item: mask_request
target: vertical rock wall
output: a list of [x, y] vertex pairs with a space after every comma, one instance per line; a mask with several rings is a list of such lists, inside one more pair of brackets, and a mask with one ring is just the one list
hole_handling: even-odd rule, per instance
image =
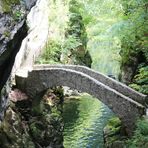
[[35, 57], [39, 55], [47, 40], [48, 35], [48, 31], [49, 23], [48, 18], [50, 14], [48, 7], [49, 7], [49, 1], [45, 0], [38, 0], [36, 4], [31, 10], [27, 17], [27, 24], [29, 28], [28, 34], [26, 38], [23, 40], [22, 45], [15, 59], [15, 62], [13, 68], [13, 72], [11, 73], [15, 74], [15, 70], [16, 71], [21, 67], [32, 66], [34, 62]]
[[[32, 99], [26, 98], [24, 93], [16, 89], [12, 90], [8, 96], [8, 92], [11, 84], [8, 85], [8, 88], [5, 84], [8, 79], [11, 72], [12, 77], [12, 81], [15, 73], [20, 67], [32, 66], [34, 61], [35, 57], [39, 55], [45, 44], [48, 38], [49, 26], [49, 22], [48, 18], [51, 13], [49, 7], [51, 1], [47, 0], [37, 0], [37, 4], [32, 8], [36, 1], [36, 0], [24, 0], [17, 3], [12, 4], [12, 10], [8, 9], [11, 12], [2, 13], [1, 0], [0, 3], [0, 90], [5, 85], [2, 97], [0, 99], [0, 147], [2, 148], [27, 147], [25, 148], [32, 147], [32, 148], [39, 147], [63, 147], [63, 135], [62, 137], [63, 125], [61, 116], [61, 112], [57, 109], [60, 105], [59, 102], [55, 105], [51, 107], [49, 102], [50, 98], [53, 102], [53, 97], [59, 101], [59, 97], [53, 94], [47, 98], [41, 101], [42, 102], [38, 105], [43, 107], [40, 113], [36, 115], [37, 112], [34, 112], [34, 109], [38, 107], [32, 103]], [[8, 8], [11, 8], [9, 5]]]

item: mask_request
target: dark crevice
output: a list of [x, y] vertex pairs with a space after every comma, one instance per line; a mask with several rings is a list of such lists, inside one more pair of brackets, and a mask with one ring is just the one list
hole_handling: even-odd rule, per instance
[[[0, 90], [1, 90], [8, 79], [9, 75], [10, 75], [13, 65], [14, 65], [15, 57], [19, 50], [23, 39], [27, 36], [27, 27], [26, 22], [21, 22], [23, 23], [19, 30], [17, 32], [12, 40], [8, 43], [6, 49], [8, 49], [4, 52], [10, 52], [7, 54], [9, 54], [8, 58], [5, 61], [0, 68], [1, 73], [0, 74]], [[3, 56], [2, 54], [1, 56]]]

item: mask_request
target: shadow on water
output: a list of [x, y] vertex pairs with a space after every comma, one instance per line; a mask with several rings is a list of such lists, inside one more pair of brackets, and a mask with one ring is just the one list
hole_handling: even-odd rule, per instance
[[75, 98], [74, 98], [70, 100], [66, 100], [64, 104], [64, 108], [63, 115], [64, 121], [66, 124], [66, 126], [70, 128], [74, 126], [74, 125], [77, 121], [79, 117], [79, 110], [78, 109], [80, 104], [80, 100], [75, 100]]
[[69, 99], [65, 101], [64, 106], [63, 117], [65, 125], [64, 130], [64, 144], [65, 148], [72, 148], [70, 147], [77, 148], [102, 148], [103, 146], [103, 129], [107, 122], [107, 121], [113, 114], [109, 109], [109, 108], [96, 99], [91, 96], [86, 94], [82, 94], [79, 98], [80, 99]]

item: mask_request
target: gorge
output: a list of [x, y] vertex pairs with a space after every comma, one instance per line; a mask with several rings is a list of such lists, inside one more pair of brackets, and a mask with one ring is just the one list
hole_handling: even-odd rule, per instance
[[[128, 3], [121, 1], [117, 2], [113, 0], [88, 1], [70, 0], [63, 1], [59, 0], [27, 0], [23, 1], [19, 0], [7, 1], [0, 0], [0, 85], [1, 95], [0, 100], [1, 104], [0, 113], [0, 147], [52, 147], [50, 148], [71, 147], [92, 147], [90, 148], [104, 147], [103, 140], [103, 129], [106, 124], [108, 119], [114, 115], [108, 108], [108, 107], [121, 119], [120, 128], [124, 133], [124, 143], [116, 145], [129, 147], [135, 145], [138, 147], [143, 142], [144, 148], [148, 147], [146, 139], [147, 135], [146, 130], [142, 131], [146, 126], [147, 121], [138, 122], [141, 127], [136, 129], [137, 124], [137, 119], [146, 114], [147, 100], [147, 57], [146, 24], [146, 2], [142, 1], [138, 3], [133, 2], [132, 0]], [[125, 141], [134, 134], [135, 129], [143, 135], [144, 139], [141, 143], [127, 142]], [[105, 147], [115, 147], [116, 141], [120, 143], [119, 138], [112, 140], [110, 145]], [[70, 94], [65, 93], [65, 88], [60, 86], [68, 86], [72, 89]], [[82, 92], [86, 92], [92, 95], [92, 96], [80, 95], [77, 91], [75, 95], [75, 90]], [[105, 104], [102, 104], [92, 99], [93, 95]], [[135, 12], [136, 5], [140, 5], [145, 9], [139, 9]], [[131, 88], [117, 81], [119, 80], [133, 87]], [[138, 34], [135, 33], [139, 25], [143, 28], [138, 30]], [[88, 139], [83, 133], [89, 134]], [[129, 30], [135, 32], [128, 34]], [[128, 23], [131, 19], [133, 24]], [[139, 91], [137, 93], [133, 88]], [[78, 132], [83, 130], [86, 132]], [[132, 9], [134, 13], [131, 14]]]

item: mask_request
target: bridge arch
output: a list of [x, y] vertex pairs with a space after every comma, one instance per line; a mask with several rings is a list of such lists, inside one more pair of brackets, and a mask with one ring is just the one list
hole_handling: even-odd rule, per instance
[[73, 89], [76, 89], [81, 91], [82, 92], [86, 92], [91, 95], [98, 99], [106, 105], [121, 119], [122, 123], [124, 126], [129, 137], [132, 133], [135, 127], [135, 123], [137, 119], [138, 118], [145, 114], [145, 108], [139, 103], [126, 96], [125, 96], [114, 89], [102, 83], [88, 75], [82, 72], [76, 71], [71, 69], [59, 68], [50, 68], [46, 69], [39, 67], [41, 68], [36, 68], [27, 73], [26, 77], [20, 75], [16, 75], [16, 83], [18, 87], [19, 88], [26, 92], [30, 97], [35, 98], [41, 92], [48, 89], [49, 88], [57, 86], [67, 86]]

